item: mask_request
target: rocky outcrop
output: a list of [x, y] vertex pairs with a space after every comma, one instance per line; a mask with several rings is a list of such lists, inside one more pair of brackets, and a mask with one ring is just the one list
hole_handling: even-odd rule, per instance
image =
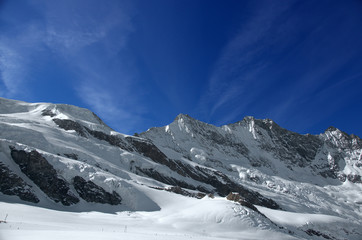
[[[359, 183], [361, 178], [359, 169], [362, 165], [360, 154], [362, 146], [362, 142], [359, 137], [347, 134], [335, 128], [329, 128], [325, 133], [320, 135], [300, 134], [284, 129], [270, 119], [256, 119], [252, 117], [246, 117], [241, 121], [236, 123], [218, 127], [199, 121], [187, 115], [181, 114], [173, 122], [165, 127], [153, 128], [138, 135], [155, 144], [157, 148], [166, 153], [175, 152], [179, 157], [194, 161], [208, 169], [210, 168], [220, 171], [229, 177], [229, 172], [236, 171], [231, 166], [245, 165], [241, 162], [247, 160], [252, 168], [256, 168], [267, 175], [271, 173], [299, 181], [309, 182], [309, 179], [293, 173], [300, 171], [304, 171], [313, 178], [318, 175], [324, 178], [322, 182], [337, 184], [336, 178], [342, 181], [348, 180], [355, 183]], [[343, 173], [347, 160], [353, 167], [353, 172], [347, 174]]]
[[[101, 131], [93, 130], [75, 121], [67, 119], [62, 119], [54, 118], [53, 120], [58, 126], [59, 127], [65, 130], [73, 130], [79, 135], [86, 138], [90, 135], [96, 139], [108, 142], [110, 145], [114, 146], [119, 147], [125, 150], [132, 151], [132, 149], [128, 146], [126, 142], [123, 141], [121, 137], [114, 135], [107, 134]], [[94, 117], [99, 120], [103, 125], [104, 123], [97, 117], [94, 113]], [[50, 114], [51, 113], [45, 112], [46, 114]]]
[[21, 178], [13, 172], [6, 166], [2, 163], [0, 163], [0, 192], [1, 192], [7, 195], [14, 195], [18, 196], [22, 200], [30, 202], [37, 203], [39, 202], [39, 200], [32, 190], [32, 187], [29, 185]]
[[74, 153], [64, 153], [64, 156], [71, 159], [76, 160], [78, 160], [78, 155]]
[[334, 127], [330, 127], [322, 134], [322, 138], [329, 141], [326, 141], [330, 146], [340, 148], [338, 149], [345, 150], [357, 150], [362, 148], [362, 140], [357, 136], [353, 134], [350, 135]]
[[86, 127], [84, 127], [89, 134], [99, 140], [102, 140], [108, 142], [110, 145], [122, 148], [122, 149], [130, 151], [133, 151], [133, 149], [128, 146], [121, 138], [115, 135], [110, 135], [103, 132], [99, 131], [92, 130]]
[[231, 192], [226, 196], [227, 200], [237, 202], [243, 206], [247, 207], [257, 212], [259, 212], [257, 208], [252, 204], [245, 200], [246, 199], [242, 197], [239, 193], [235, 192]]
[[[200, 199], [204, 198], [207, 194], [202, 192], [198, 192], [196, 193], [188, 191], [178, 186], [174, 186], [165, 188], [154, 187], [150, 187], [159, 190], [163, 190], [174, 193], [185, 196]], [[207, 195], [210, 197], [213, 197], [213, 195], [211, 194]]]
[[349, 182], [356, 183], [362, 183], [362, 179], [360, 175], [352, 174], [347, 174], [349, 175], [343, 174], [342, 174], [338, 176], [341, 181], [345, 182], [347, 179]]
[[88, 202], [100, 203], [105, 204], [116, 205], [121, 204], [122, 198], [114, 191], [110, 193], [106, 191], [101, 187], [97, 185], [91, 181], [87, 181], [81, 177], [77, 176], [73, 178], [73, 184], [75, 189], [81, 198]]
[[70, 131], [68, 130], [73, 130], [81, 136], [83, 137], [87, 137], [87, 135], [82, 125], [74, 121], [67, 119], [62, 119], [54, 118], [53, 120], [58, 126], [59, 127], [65, 130]]
[[[231, 192], [238, 192], [244, 196], [247, 200], [253, 204], [261, 205], [269, 208], [278, 209], [280, 208], [276, 202], [263, 196], [257, 192], [248, 189], [230, 180], [226, 175], [221, 172], [204, 168], [198, 166], [194, 167], [180, 161], [168, 159], [166, 155], [159, 150], [153, 143], [145, 140], [140, 140], [133, 138], [128, 139], [138, 152], [156, 162], [168, 167], [171, 170], [184, 177], [190, 178], [201, 183], [207, 184], [213, 187], [215, 192], [221, 196], [225, 196]], [[168, 184], [186, 188], [193, 190], [205, 191], [205, 188], [201, 186], [187, 184], [187, 183], [176, 179], [170, 176], [166, 176], [150, 169], [144, 169], [138, 168], [139, 171], [157, 180]]]
[[317, 230], [311, 229], [307, 229], [305, 232], [310, 236], [312, 237], [313, 236], [323, 237], [325, 239], [335, 239], [335, 238], [328, 235]]
[[262, 147], [267, 150], [271, 152], [280, 159], [286, 162], [295, 166], [304, 167], [309, 166], [314, 159], [319, 150], [323, 145], [323, 141], [317, 136], [306, 134], [308, 135], [303, 135], [289, 131], [281, 127], [274, 122], [268, 119], [264, 120], [258, 120], [254, 119], [255, 125], [266, 132], [271, 140], [271, 142], [265, 141], [262, 143]]
[[44, 109], [42, 112], [42, 116], [48, 116], [53, 117], [57, 115], [50, 109]]
[[51, 199], [56, 202], [61, 202], [63, 205], [68, 206], [79, 202], [79, 199], [71, 192], [67, 182], [59, 176], [56, 171], [50, 163], [38, 152], [34, 150], [27, 152], [23, 150], [17, 150], [13, 147], [10, 147], [11, 151], [11, 156], [14, 161], [19, 165], [21, 171], [30, 179]]

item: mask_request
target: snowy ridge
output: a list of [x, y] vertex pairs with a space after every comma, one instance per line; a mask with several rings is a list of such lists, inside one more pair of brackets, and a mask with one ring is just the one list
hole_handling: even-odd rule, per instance
[[[75, 218], [87, 218], [91, 224], [103, 226], [109, 230], [102, 234], [98, 229], [92, 230], [92, 237], [108, 236], [112, 240], [112, 231], [130, 240], [163, 232], [154, 239], [162, 239], [190, 237], [213, 239], [268, 239], [361, 239], [361, 209], [362, 200], [361, 167], [362, 144], [359, 137], [347, 134], [333, 127], [318, 136], [297, 134], [282, 128], [270, 119], [261, 120], [248, 117], [236, 123], [218, 127], [199, 121], [185, 114], [178, 115], [173, 122], [164, 127], [151, 129], [137, 136], [130, 136], [115, 132], [89, 110], [69, 105], [44, 103], [28, 103], [0, 98], [0, 213], [9, 208], [9, 215], [13, 217], [12, 226], [21, 226], [19, 220], [24, 218], [18, 208], [31, 212], [45, 212], [53, 217], [53, 221], [64, 229], [70, 228], [68, 221], [79, 221]], [[25, 215], [25, 230], [18, 235], [6, 225], [0, 224], [0, 239], [21, 239], [21, 234], [28, 234], [33, 226], [30, 218]], [[114, 224], [115, 218], [119, 221], [127, 222], [137, 233], [126, 235], [127, 231]], [[231, 192], [238, 192], [243, 199], [239, 202], [230, 202], [224, 198]], [[88, 223], [80, 223], [77, 233], [82, 235], [81, 239], [89, 239], [90, 235], [84, 234]], [[103, 223], [87, 216], [88, 211], [100, 211], [93, 216], [104, 219]], [[46, 239], [47, 235], [38, 230], [34, 235]], [[40, 225], [44, 224], [44, 218], [40, 216], [36, 220]], [[52, 233], [57, 228], [45, 227]], [[151, 227], [145, 229], [139, 226], [147, 224]], [[72, 216], [58, 211], [73, 212]], [[105, 213], [117, 213], [112, 218]], [[68, 220], [58, 220], [59, 215]], [[63, 237], [69, 236], [66, 230]]]
[[[333, 128], [318, 136], [297, 134], [282, 128], [270, 119], [260, 120], [250, 117], [246, 117], [241, 121], [233, 124], [217, 127], [204, 123], [182, 114], [177, 117], [173, 123], [162, 128], [152, 128], [140, 136], [150, 139], [164, 152], [169, 153], [170, 158], [178, 158], [185, 157], [197, 163], [219, 169], [223, 171], [237, 166], [246, 167], [250, 170], [254, 168], [269, 175], [276, 174], [281, 177], [302, 182], [309, 182], [320, 185], [327, 184], [341, 184], [336, 180], [338, 176], [342, 182], [346, 181], [346, 175], [351, 177], [347, 180], [360, 183], [362, 143], [359, 137], [353, 135], [349, 136], [337, 129]], [[303, 174], [296, 174], [302, 170]]]

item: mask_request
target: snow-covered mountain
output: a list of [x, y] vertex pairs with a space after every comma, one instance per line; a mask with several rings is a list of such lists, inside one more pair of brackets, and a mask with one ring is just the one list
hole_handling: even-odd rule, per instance
[[283, 129], [270, 119], [259, 120], [252, 117], [246, 117], [240, 122], [220, 127], [213, 126], [194, 119], [187, 115], [180, 114], [172, 124], [159, 128], [152, 128], [139, 136], [151, 141], [169, 157], [175, 159], [185, 158], [195, 163], [215, 169], [239, 179], [252, 179], [256, 182], [264, 182], [257, 173], [248, 176], [251, 169], [269, 176], [274, 175], [294, 181], [310, 183], [318, 185], [338, 185], [347, 180], [354, 183], [361, 183], [361, 158], [362, 140], [357, 136], [347, 134], [333, 127], [328, 128], [325, 132], [317, 136], [308, 134], [302, 135]]
[[[260, 238], [266, 233], [276, 238], [361, 239], [362, 169], [362, 142], [360, 138], [331, 127], [319, 135], [301, 135], [284, 129], [269, 119], [262, 120], [246, 117], [241, 121], [233, 124], [217, 127], [181, 114], [171, 123], [165, 127], [153, 128], [136, 136], [125, 135], [114, 131], [89, 110], [69, 105], [44, 103], [28, 103], [0, 98], [0, 199], [4, 207], [10, 207], [14, 203], [26, 204], [33, 209], [40, 207], [69, 212], [85, 212], [94, 211], [119, 213], [126, 211], [145, 214], [143, 220], [156, 222], [165, 219], [182, 222], [194, 220], [201, 226], [190, 231], [203, 236], [205, 229], [215, 233], [208, 236], [219, 237], [216, 231], [230, 239], [230, 233], [237, 234], [238, 228], [261, 232]], [[186, 230], [186, 225], [169, 223], [173, 228]], [[175, 212], [182, 212], [174, 218], [169, 217]], [[214, 224], [220, 227], [206, 228]]]

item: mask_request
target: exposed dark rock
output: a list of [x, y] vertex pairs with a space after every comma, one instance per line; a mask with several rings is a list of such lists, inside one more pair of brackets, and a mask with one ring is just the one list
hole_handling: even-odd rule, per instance
[[74, 160], [78, 160], [78, 155], [73, 153], [68, 153], [70, 154], [65, 153], [64, 156], [66, 156], [66, 157]]
[[220, 172], [216, 171], [212, 171], [208, 169], [197, 167], [195, 168], [199, 170], [207, 176], [204, 182], [211, 185], [216, 188], [217, 193], [221, 196], [227, 196], [231, 192], [238, 192], [242, 196], [249, 202], [253, 204], [259, 205], [274, 209], [280, 209], [280, 206], [274, 201], [261, 195], [260, 193], [250, 190], [232, 181], [224, 174]]
[[101, 140], [108, 142], [110, 145], [114, 146], [119, 147], [125, 150], [131, 151], [134, 150], [130, 148], [120, 137], [113, 135], [109, 135], [103, 132], [99, 131], [92, 130], [86, 127], [84, 127], [89, 134], [98, 139]]
[[323, 141], [317, 136], [306, 134], [308, 135], [303, 135], [289, 131], [281, 127], [274, 122], [268, 119], [266, 120], [255, 120], [255, 125], [266, 131], [274, 143], [273, 147], [263, 143], [262, 147], [266, 150], [273, 152], [275, 156], [288, 163], [301, 167], [305, 167], [309, 166], [314, 159], [319, 150], [323, 145]]
[[149, 158], [155, 162], [168, 166], [170, 161], [168, 159], [165, 154], [164, 154], [151, 142], [144, 139], [140, 139], [132, 137], [126, 137], [125, 139], [129, 142], [134, 149], [138, 152]]
[[[276, 209], [280, 208], [278, 204], [272, 200], [264, 197], [260, 194], [235, 183], [229, 179], [226, 175], [220, 172], [211, 170], [197, 166], [193, 167], [182, 162], [168, 159], [153, 143], [144, 140], [140, 140], [133, 138], [129, 138], [130, 143], [135, 147], [136, 151], [156, 162], [166, 166], [175, 172], [185, 177], [189, 177], [197, 181], [208, 184], [214, 187], [217, 193], [222, 196], [225, 196], [231, 192], [238, 192], [244, 196], [250, 203], [261, 205], [269, 208]], [[170, 177], [164, 176], [161, 174], [152, 170], [138, 169], [141, 172], [157, 180], [168, 184], [190, 189], [195, 190], [195, 187]]]
[[326, 234], [320, 232], [316, 230], [310, 229], [309, 229], [305, 231], [309, 236], [320, 236], [326, 239], [335, 239]]
[[53, 117], [57, 115], [51, 111], [53, 110], [49, 109], [44, 109], [42, 112], [42, 116], [48, 116]]
[[121, 204], [122, 198], [114, 191], [110, 193], [106, 191], [101, 187], [97, 185], [91, 181], [87, 181], [81, 177], [77, 176], [73, 178], [73, 184], [75, 189], [81, 198], [88, 202], [92, 202], [105, 204], [116, 205]]
[[327, 178], [329, 177], [330, 178], [336, 179], [337, 178], [336, 171], [332, 169], [328, 169], [319, 173], [322, 177]]
[[[76, 131], [79, 135], [83, 137], [87, 137], [88, 133], [92, 136], [100, 140], [102, 140], [108, 142], [111, 146], [116, 146], [129, 151], [133, 151], [133, 149], [128, 146], [119, 136], [111, 135], [105, 133], [100, 131], [92, 130], [74, 121], [66, 119], [56, 119], [58, 118], [52, 120], [60, 127], [66, 130], [72, 130]], [[101, 124], [105, 125], [101, 119], [99, 119], [99, 117], [93, 113], [96, 118]]]
[[181, 195], [189, 197], [198, 198], [196, 199], [201, 199], [206, 196], [206, 193], [201, 192], [195, 193], [190, 192], [178, 186], [171, 186], [173, 187], [164, 188], [154, 187], [150, 187], [159, 190], [164, 190], [166, 191], [175, 193]]
[[79, 135], [83, 137], [87, 137], [86, 133], [83, 126], [80, 124], [74, 121], [67, 119], [60, 119], [56, 118], [52, 120], [61, 128], [65, 130], [72, 130], [76, 131]]
[[23, 150], [17, 150], [10, 146], [11, 152], [11, 156], [15, 162], [19, 165], [21, 171], [27, 176], [47, 195], [55, 202], [61, 202], [63, 205], [68, 206], [79, 202], [79, 200], [70, 190], [67, 182], [63, 179], [58, 176], [56, 171], [53, 167], [41, 154], [34, 150], [30, 152], [27, 152]]
[[0, 192], [1, 192], [7, 195], [14, 195], [18, 196], [22, 200], [30, 202], [37, 203], [39, 202], [39, 200], [33, 192], [31, 186], [29, 185], [21, 178], [13, 172], [6, 166], [4, 164], [0, 163]]
[[236, 192], [231, 192], [226, 196], [227, 200], [237, 202], [241, 204], [241, 205], [249, 208], [255, 211], [260, 213], [256, 207], [252, 204], [250, 203], [238, 193]]
[[353, 174], [349, 174], [348, 176], [347, 174], [347, 178], [350, 182], [357, 183], [362, 183], [361, 178], [361, 176], [359, 175]]
[[136, 173], [138, 174], [140, 173], [144, 175], [152, 178], [158, 181], [171, 185], [179, 186], [185, 188], [193, 190], [195, 190], [197, 189], [201, 191], [206, 190], [203, 188], [199, 188], [189, 184], [183, 181], [176, 179], [175, 178], [163, 175], [153, 169], [144, 169], [137, 167], [136, 168]]
[[340, 174], [339, 173], [338, 178], [341, 182], [345, 182], [348, 178], [348, 182], [349, 181], [353, 183], [362, 183], [362, 179], [360, 175], [354, 174], [347, 174], [349, 175], [344, 174]]
[[187, 191], [184, 189], [178, 186], [171, 186], [173, 187], [165, 188], [164, 190], [178, 194], [185, 196], [196, 198], [200, 199], [206, 196], [206, 194], [205, 193], [197, 192], [199, 193], [194, 193]]
[[338, 174], [337, 178], [338, 176], [338, 178], [341, 182], [345, 182], [347, 178], [348, 177], [344, 174]]
[[256, 183], [260, 183], [261, 182], [259, 177], [255, 175], [251, 176], [248, 176], [248, 179]]

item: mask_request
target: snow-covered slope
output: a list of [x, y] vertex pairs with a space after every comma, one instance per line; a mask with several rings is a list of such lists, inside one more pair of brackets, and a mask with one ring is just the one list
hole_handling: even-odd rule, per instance
[[[270, 119], [261, 120], [246, 116], [242, 121], [233, 124], [217, 127], [194, 119], [187, 115], [181, 114], [171, 124], [160, 128], [152, 128], [139, 136], [149, 139], [170, 158], [193, 162], [195, 164], [215, 169], [228, 176], [232, 180], [250, 188], [276, 201], [282, 209], [293, 212], [313, 214], [325, 214], [342, 217], [360, 225], [362, 197], [361, 177], [362, 173], [362, 140], [357, 136], [347, 134], [333, 127], [328, 128], [325, 132], [319, 135], [301, 135], [282, 128]], [[343, 232], [342, 228], [333, 226], [329, 230]]]
[[[28, 103], [0, 98], [0, 187], [1, 213], [10, 208], [9, 216], [19, 219], [21, 214], [14, 203], [33, 205], [34, 207], [19, 205], [30, 212], [47, 211], [55, 218], [63, 213], [53, 211], [58, 210], [70, 212], [100, 211], [105, 225], [114, 220], [105, 213], [117, 213], [116, 221], [128, 221], [132, 224], [146, 223], [165, 234], [173, 231], [173, 237], [187, 233], [194, 234], [200, 238], [208, 234], [216, 239], [222, 238], [249, 239], [258, 239], [269, 234], [275, 238], [337, 238], [360, 239], [362, 191], [361, 185], [361, 140], [356, 136], [346, 134], [335, 128], [329, 128], [320, 136], [302, 135], [285, 130], [270, 120], [258, 120], [248, 116], [241, 122], [220, 127], [207, 124], [181, 114], [170, 125], [160, 128], [153, 128], [137, 136], [129, 136], [115, 132], [89, 110], [69, 105], [42, 103]], [[6, 230], [9, 237], [15, 233], [0, 223], [0, 229]], [[234, 192], [229, 199], [237, 197], [236, 203], [224, 199], [230, 192]], [[145, 234], [155, 232], [134, 227]], [[122, 211], [137, 211], [126, 216]], [[59, 220], [58, 224], [68, 228], [65, 223]], [[205, 196], [209, 194], [216, 195], [216, 199]], [[38, 226], [44, 226], [40, 216]], [[68, 217], [74, 220], [82, 215]], [[87, 219], [95, 224], [100, 223], [95, 220]], [[44, 207], [54, 210], [44, 210], [37, 207]], [[56, 229], [44, 227], [51, 232]], [[30, 219], [27, 226], [32, 227]]]
[[246, 117], [241, 121], [233, 124], [217, 127], [201, 122], [186, 115], [180, 114], [172, 124], [159, 128], [151, 128], [140, 136], [149, 139], [158, 147], [170, 157], [179, 159], [184, 157], [196, 163], [218, 169], [225, 172], [238, 172], [241, 179], [247, 177], [247, 173], [239, 168], [255, 169], [268, 175], [276, 175], [285, 179], [322, 185], [337, 185], [348, 180], [355, 183], [361, 183], [362, 170], [361, 166], [362, 142], [360, 138], [354, 135], [350, 136], [335, 128], [331, 127], [318, 136], [310, 135], [301, 135], [282, 128], [270, 119], [260, 120], [250, 117]]

